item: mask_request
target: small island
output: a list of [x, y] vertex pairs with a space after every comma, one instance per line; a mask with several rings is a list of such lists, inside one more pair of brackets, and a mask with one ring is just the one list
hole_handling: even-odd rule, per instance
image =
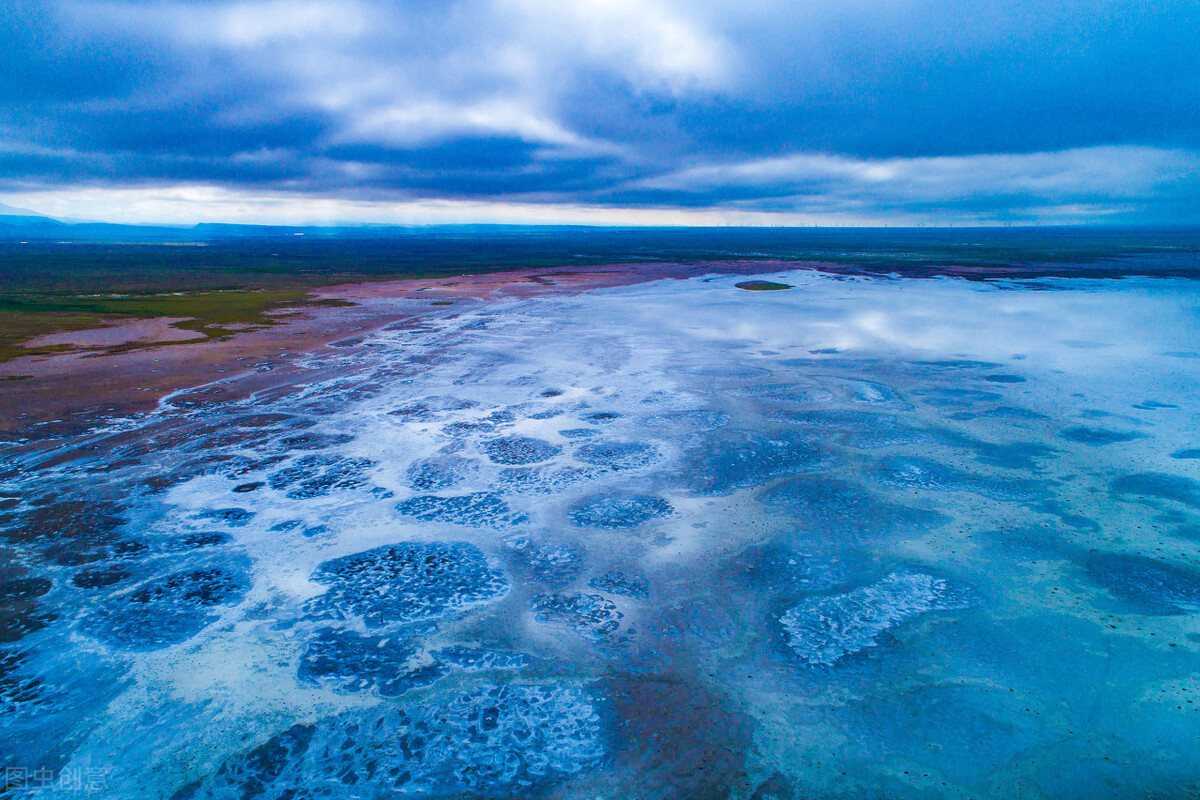
[[750, 291], [776, 291], [794, 288], [792, 285], [768, 281], [758, 280], [741, 282], [734, 285], [736, 288]]

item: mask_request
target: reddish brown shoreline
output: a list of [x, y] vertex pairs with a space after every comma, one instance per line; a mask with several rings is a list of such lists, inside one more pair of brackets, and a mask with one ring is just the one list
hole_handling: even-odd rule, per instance
[[[89, 416], [144, 412], [155, 408], [164, 395], [245, 373], [265, 362], [279, 367], [296, 354], [308, 354], [354, 334], [367, 334], [389, 324], [444, 310], [442, 303], [466, 299], [519, 298], [634, 284], [663, 279], [682, 279], [707, 274], [761, 274], [793, 269], [828, 269], [831, 265], [804, 262], [724, 261], [689, 264], [667, 263], [616, 264], [590, 267], [567, 266], [555, 269], [527, 269], [426, 279], [405, 279], [324, 287], [312, 291], [320, 299], [352, 301], [358, 305], [343, 308], [307, 307], [270, 328], [238, 334], [227, 339], [147, 346], [116, 353], [76, 353], [21, 357], [0, 365], [0, 430], [11, 435], [43, 423], [74, 418], [83, 424]], [[428, 306], [399, 310], [386, 303], [390, 299], [429, 300]], [[242, 391], [262, 388], [259, 381], [243, 381]]]

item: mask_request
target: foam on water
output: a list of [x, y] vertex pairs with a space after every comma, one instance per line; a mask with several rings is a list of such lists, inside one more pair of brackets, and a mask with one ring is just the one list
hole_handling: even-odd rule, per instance
[[1177, 280], [982, 282], [838, 278], [794, 271], [777, 277], [791, 292], [742, 292], [732, 276], [665, 282], [574, 295], [459, 305], [311, 354], [290, 381], [235, 402], [225, 383], [177, 393], [156, 412], [77, 437], [14, 448], [0, 491], [0, 751], [8, 764], [54, 780], [11, 789], [17, 796], [78, 797], [74, 776], [92, 776], [98, 796], [121, 798], [500, 796], [609, 797], [1070, 796], [1063, 770], [1119, 796], [1164, 796], [1200, 774], [1200, 501], [1195, 358], [1183, 358], [1200, 335], [1200, 288]]
[[880, 636], [891, 629], [931, 611], [950, 608], [946, 580], [925, 574], [894, 573], [870, 585], [839, 594], [807, 599], [787, 609], [779, 620], [786, 634], [787, 644], [803, 662], [816, 665], [831, 665], [846, 656], [877, 645]]

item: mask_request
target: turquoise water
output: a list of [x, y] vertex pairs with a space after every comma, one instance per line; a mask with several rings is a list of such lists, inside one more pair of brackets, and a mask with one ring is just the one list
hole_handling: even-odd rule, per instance
[[52, 444], [14, 449], [5, 483], [3, 600], [8, 610], [0, 660], [1, 748], [17, 795], [192, 798], [259, 797], [865, 798], [1188, 797], [1200, 791], [1200, 439], [1196, 395], [1200, 364], [1200, 284], [1172, 279], [1047, 280], [1016, 283], [842, 278], [795, 271], [764, 277], [794, 287], [785, 291], [739, 291], [735, 276], [652, 283], [558, 297], [466, 303], [316, 355], [279, 385], [242, 400], [225, 384], [179, 393], [154, 413]]

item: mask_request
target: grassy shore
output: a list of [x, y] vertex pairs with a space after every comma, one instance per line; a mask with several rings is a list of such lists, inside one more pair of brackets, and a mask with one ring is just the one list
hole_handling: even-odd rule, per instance
[[[229, 290], [131, 294], [11, 293], [0, 294], [0, 363], [23, 355], [44, 355], [88, 348], [65, 343], [32, 347], [21, 344], [46, 334], [92, 329], [129, 320], [165, 317], [184, 318], [172, 327], [202, 335], [177, 343], [183, 344], [205, 339], [221, 338], [281, 323], [281, 317], [269, 313], [280, 309], [352, 304], [345, 301], [318, 299], [304, 290], [235, 289]], [[132, 342], [103, 348], [109, 352], [125, 350], [143, 345]], [[173, 342], [156, 342], [156, 347]]]

